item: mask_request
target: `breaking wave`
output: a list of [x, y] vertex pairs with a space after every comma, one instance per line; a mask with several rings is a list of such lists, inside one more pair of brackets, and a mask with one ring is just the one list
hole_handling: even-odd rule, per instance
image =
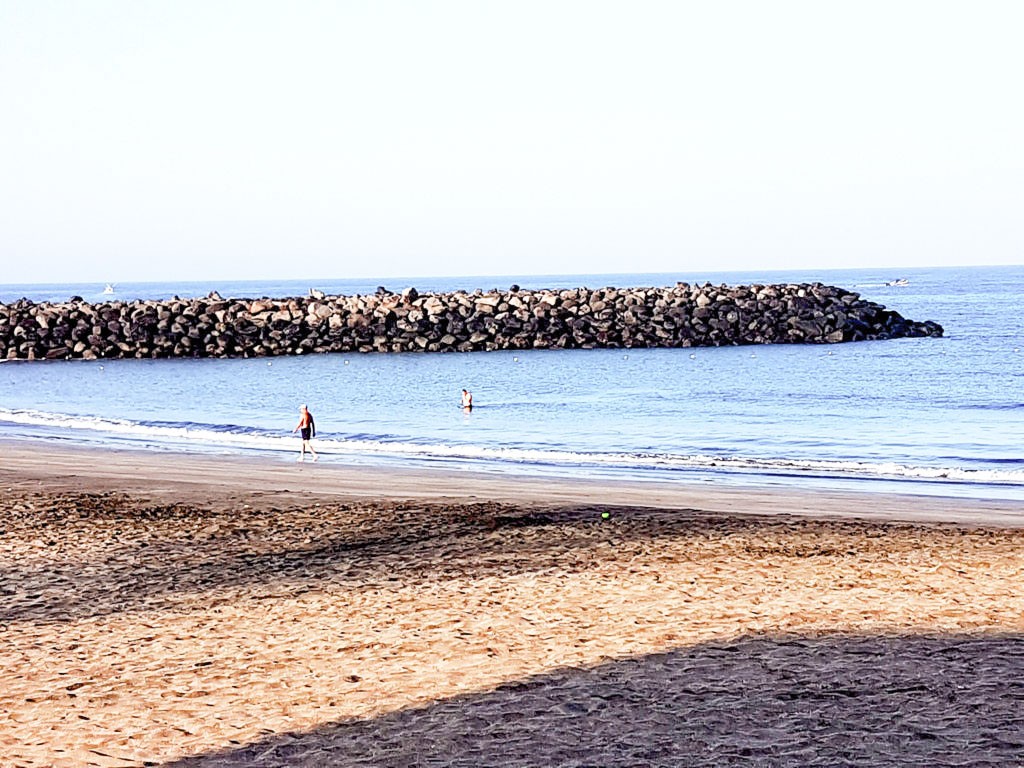
[[[815, 460], [749, 456], [689, 455], [667, 453], [587, 452], [541, 448], [428, 442], [388, 435], [322, 433], [317, 436], [316, 448], [325, 458], [370, 457], [463, 463], [476, 466], [534, 468], [564, 468], [579, 471], [601, 469], [659, 473], [677, 471], [733, 473], [740, 474], [930, 481], [1024, 487], [1024, 462], [1000, 462], [1010, 466], [997, 469], [975, 469], [958, 466], [927, 466], [890, 462]], [[73, 440], [109, 442], [184, 451], [257, 452], [282, 452], [295, 450], [297, 440], [291, 433], [236, 425], [219, 425], [188, 422], [134, 421], [0, 408], [0, 424], [24, 426], [27, 434], [45, 433]]]

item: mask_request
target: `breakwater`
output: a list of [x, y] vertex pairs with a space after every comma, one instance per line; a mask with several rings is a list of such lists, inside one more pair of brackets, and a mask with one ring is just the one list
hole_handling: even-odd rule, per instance
[[943, 328], [932, 321], [915, 322], [845, 289], [819, 284], [720, 286], [679, 284], [671, 287], [550, 290], [503, 290], [419, 294], [414, 287], [395, 294], [382, 288], [372, 295], [328, 296], [312, 289], [309, 296], [274, 299], [223, 298], [214, 292], [205, 298], [91, 303], [75, 297], [64, 303], [36, 303], [23, 299], [0, 307], [0, 359], [68, 359], [200, 357], [250, 357], [333, 352], [488, 351], [505, 349], [679, 347], [787, 343], [827, 343], [905, 337], [942, 336]]

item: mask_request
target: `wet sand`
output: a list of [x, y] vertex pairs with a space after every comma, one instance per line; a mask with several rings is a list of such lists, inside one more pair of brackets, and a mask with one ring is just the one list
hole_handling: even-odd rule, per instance
[[1000, 502], [656, 484], [534, 480], [452, 473], [349, 468], [278, 461], [63, 449], [4, 443], [0, 498], [0, 765], [342, 766], [933, 765], [1021, 765], [1024, 742], [1024, 507]]

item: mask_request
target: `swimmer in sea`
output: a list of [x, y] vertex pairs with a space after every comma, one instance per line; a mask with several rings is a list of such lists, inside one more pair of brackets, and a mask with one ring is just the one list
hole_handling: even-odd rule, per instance
[[472, 410], [473, 405], [472, 394], [467, 390], [463, 388], [462, 392], [460, 404], [463, 409], [468, 412], [468, 411]]
[[300, 420], [292, 432], [301, 431], [301, 438], [302, 440], [300, 457], [296, 460], [303, 463], [307, 447], [312, 455], [312, 461], [316, 462], [318, 457], [310, 442], [316, 433], [314, 420], [306, 405], [304, 403], [300, 408]]

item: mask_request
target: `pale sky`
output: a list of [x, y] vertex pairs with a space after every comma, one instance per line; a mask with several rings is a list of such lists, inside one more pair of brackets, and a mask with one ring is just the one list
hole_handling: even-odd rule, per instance
[[559, 1], [363, 2], [0, 0], [0, 282], [40, 282], [599, 273], [1024, 263], [1024, 2], [900, 2]]

